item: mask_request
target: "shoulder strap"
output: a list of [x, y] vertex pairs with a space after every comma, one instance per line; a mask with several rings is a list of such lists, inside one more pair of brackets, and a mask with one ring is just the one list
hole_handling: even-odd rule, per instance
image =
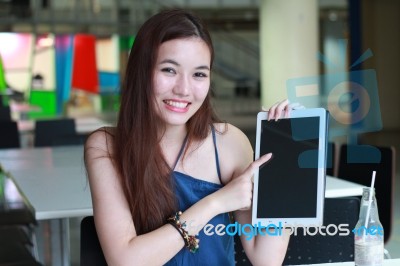
[[182, 155], [183, 152], [186, 145], [187, 139], [188, 137], [187, 134], [183, 142], [177, 157], [173, 167], [172, 170], [174, 170], [175, 169], [177, 164], [179, 160]]
[[211, 127], [213, 140], [214, 145], [215, 155], [216, 164], [217, 172], [219, 179], [222, 185], [222, 183], [220, 170], [219, 159], [218, 152], [216, 142], [216, 137], [215, 130], [214, 126]]

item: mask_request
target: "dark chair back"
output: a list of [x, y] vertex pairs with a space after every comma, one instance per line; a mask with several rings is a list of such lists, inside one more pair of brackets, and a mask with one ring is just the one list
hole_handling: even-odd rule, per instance
[[[324, 223], [325, 228], [320, 228], [323, 234], [309, 235], [304, 236], [303, 230], [298, 230], [296, 236], [292, 235], [290, 239], [288, 248], [283, 265], [293, 265], [312, 264], [338, 262], [354, 261], [354, 236], [352, 232], [359, 218], [360, 200], [356, 197], [349, 197], [347, 198], [329, 198], [325, 199], [324, 214]], [[313, 228], [310, 232], [312, 234], [318, 230]], [[339, 235], [342, 231], [346, 235]], [[348, 225], [344, 227], [338, 225]]]
[[[0, 265], [41, 265], [36, 260], [32, 253], [37, 247], [34, 235], [34, 228], [37, 224], [35, 217], [33, 208], [28, 203], [24, 197], [20, 194], [18, 189], [6, 173], [0, 171], [0, 192], [3, 191], [3, 195], [0, 195]], [[7, 191], [13, 191], [8, 195]]]
[[337, 145], [333, 142], [328, 142], [327, 145], [327, 160], [326, 171], [326, 175], [333, 176], [335, 176], [336, 155], [336, 153]]
[[[12, 226], [17, 225], [22, 226], [26, 226], [27, 228], [35, 226], [37, 222], [35, 218], [34, 209], [26, 199], [21, 193], [18, 188], [13, 181], [9, 176], [8, 173], [0, 172], [0, 191], [3, 191], [3, 195], [1, 195], [0, 202], [0, 227], [6, 226]], [[7, 191], [11, 191], [14, 193], [7, 193]]]
[[[394, 147], [373, 147], [377, 152], [373, 152], [372, 147], [356, 145], [342, 145], [341, 148], [339, 160], [338, 177], [350, 181], [364, 185], [368, 187], [371, 185], [372, 175], [373, 171], [376, 171], [375, 190], [380, 220], [384, 229], [384, 241], [387, 242], [391, 234], [392, 229], [394, 192], [395, 166], [395, 151]], [[370, 162], [362, 163], [353, 163], [354, 160], [362, 161], [365, 156], [365, 160], [370, 160]], [[356, 158], [349, 158], [349, 155]]]
[[[6, 106], [0, 105], [0, 121], [9, 121], [13, 120], [11, 118], [11, 111], [9, 106]], [[0, 101], [1, 103], [1, 99]]]
[[81, 222], [80, 255], [80, 266], [106, 266], [107, 264], [101, 248], [99, 240], [97, 234], [94, 222], [94, 216], [86, 216]]
[[[324, 212], [324, 227], [329, 225], [328, 234], [325, 233], [327, 228], [320, 230], [327, 235], [322, 235], [318, 233], [315, 235], [303, 235], [303, 230], [297, 229], [297, 235], [291, 235], [286, 255], [284, 260], [283, 265], [297, 265], [336, 262], [354, 261], [354, 236], [351, 231], [355, 226], [358, 220], [359, 215], [360, 201], [357, 197], [349, 197], [347, 198], [329, 198], [325, 199]], [[239, 236], [235, 236], [235, 258], [237, 266], [250, 266], [251, 264], [242, 247]], [[349, 233], [344, 236], [339, 236], [339, 230], [335, 235], [334, 233], [340, 224], [348, 224], [346, 233]], [[312, 234], [316, 230], [310, 230]]]
[[34, 146], [37, 147], [55, 146], [66, 145], [74, 145], [83, 144], [83, 141], [76, 132], [74, 119], [68, 118], [62, 118], [64, 119], [46, 120], [40, 120], [36, 121], [35, 126]]
[[0, 265], [5, 266], [42, 266], [42, 264], [37, 261], [32, 255], [28, 249], [24, 246], [24, 244], [13, 242], [15, 241], [8, 241], [10, 242], [5, 245], [1, 245], [0, 243]]
[[235, 234], [234, 239], [234, 245], [235, 261], [235, 265], [238, 266], [250, 266], [252, 265], [246, 254], [244, 250], [239, 236]]
[[19, 132], [17, 122], [13, 121], [0, 121], [0, 130], [1, 134], [0, 141], [0, 149], [13, 148], [20, 148], [20, 143]]

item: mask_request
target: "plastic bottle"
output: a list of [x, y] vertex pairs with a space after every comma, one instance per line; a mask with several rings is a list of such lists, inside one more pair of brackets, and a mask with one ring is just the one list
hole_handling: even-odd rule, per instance
[[361, 203], [359, 219], [356, 226], [353, 231], [355, 239], [355, 266], [383, 266], [384, 250], [384, 233], [383, 228], [379, 220], [376, 198], [375, 197], [375, 190], [373, 190], [373, 194], [371, 198], [370, 210], [368, 213], [368, 209], [370, 197], [371, 188], [364, 188]]

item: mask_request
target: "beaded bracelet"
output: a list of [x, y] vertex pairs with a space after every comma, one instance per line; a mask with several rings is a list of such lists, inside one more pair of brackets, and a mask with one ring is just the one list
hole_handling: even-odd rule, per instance
[[180, 217], [182, 213], [181, 211], [174, 213], [176, 214], [172, 216], [167, 219], [168, 223], [172, 225], [180, 234], [185, 242], [185, 246], [189, 249], [190, 252], [195, 253], [196, 253], [199, 248], [199, 238], [198, 240], [195, 236], [189, 235], [189, 234], [185, 228], [186, 226], [186, 222], [181, 223], [180, 218]]

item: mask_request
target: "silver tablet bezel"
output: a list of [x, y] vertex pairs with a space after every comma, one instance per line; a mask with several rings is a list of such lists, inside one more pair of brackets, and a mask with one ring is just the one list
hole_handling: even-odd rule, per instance
[[[316, 216], [307, 218], [302, 217], [296, 218], [258, 218], [257, 213], [258, 199], [259, 169], [255, 170], [254, 175], [253, 204], [252, 209], [252, 221], [253, 225], [272, 226], [270, 225], [279, 226], [290, 226], [288, 227], [302, 226], [306, 227], [313, 226], [321, 226], [323, 223], [323, 210], [325, 194], [326, 160], [327, 130], [328, 114], [326, 110], [322, 108], [312, 108], [310, 109], [292, 110], [288, 118], [280, 118], [283, 119], [287, 119], [305, 117], [319, 117], [319, 140], [318, 163], [318, 177], [316, 205]], [[267, 119], [268, 112], [260, 112], [257, 116], [257, 125], [255, 151], [255, 159], [259, 159], [260, 155], [261, 122]]]

